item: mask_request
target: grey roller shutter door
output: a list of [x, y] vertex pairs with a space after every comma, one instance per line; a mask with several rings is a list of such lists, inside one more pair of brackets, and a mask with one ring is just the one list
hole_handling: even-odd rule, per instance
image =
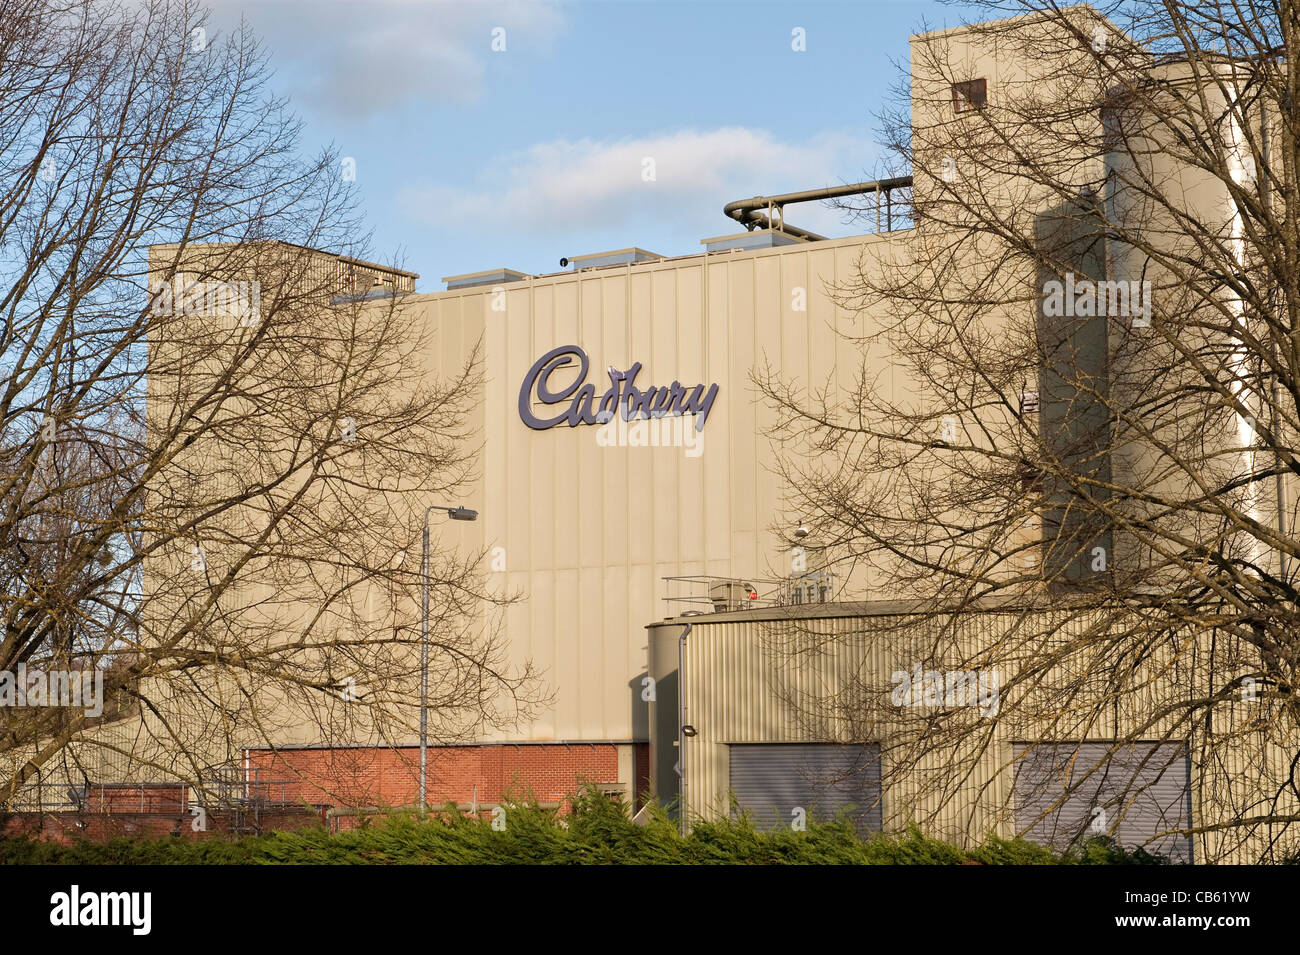
[[881, 829], [881, 788], [880, 747], [876, 744], [734, 744], [729, 747], [730, 761], [729, 782], [739, 809], [748, 811], [756, 826], [765, 829], [790, 826], [795, 808], [803, 808], [809, 821], [827, 821], [844, 812], [862, 833]]
[[1095, 834], [1108, 834], [1127, 847], [1141, 846], [1177, 862], [1192, 862], [1190, 839], [1173, 834], [1154, 839], [1159, 833], [1190, 826], [1190, 769], [1185, 747], [1177, 743], [1140, 743], [1122, 746], [1106, 761], [1111, 743], [1086, 743], [1016, 744], [1015, 807], [1015, 828], [1029, 839], [1060, 849]]

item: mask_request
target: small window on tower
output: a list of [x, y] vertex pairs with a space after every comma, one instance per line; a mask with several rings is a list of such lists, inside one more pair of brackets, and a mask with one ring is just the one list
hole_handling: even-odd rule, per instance
[[962, 113], [974, 109], [983, 109], [987, 102], [987, 86], [986, 79], [980, 78], [952, 84], [952, 93], [955, 113]]

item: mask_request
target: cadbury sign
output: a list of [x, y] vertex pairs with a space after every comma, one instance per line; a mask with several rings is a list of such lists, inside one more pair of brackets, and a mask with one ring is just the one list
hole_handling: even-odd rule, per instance
[[[689, 388], [674, 380], [670, 386], [651, 386], [640, 390], [635, 382], [643, 366], [639, 361], [623, 372], [611, 366], [607, 373], [612, 383], [598, 399], [595, 385], [586, 382], [589, 366], [588, 355], [575, 344], [555, 348], [545, 354], [532, 365], [521, 385], [518, 407], [521, 419], [530, 429], [543, 430], [565, 423], [572, 427], [610, 422], [617, 413], [626, 421], [690, 414], [695, 415], [696, 429], [702, 431], [720, 387], [715, 383], [706, 387], [702, 384]], [[575, 375], [569, 383], [557, 389], [550, 380], [556, 371], [572, 364], [576, 357], [578, 364]], [[553, 417], [539, 418], [533, 412], [534, 401], [546, 405], [568, 407]]]

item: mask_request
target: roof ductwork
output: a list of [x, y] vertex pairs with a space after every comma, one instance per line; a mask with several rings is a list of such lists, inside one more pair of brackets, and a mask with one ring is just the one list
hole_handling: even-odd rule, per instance
[[[912, 176], [906, 176], [772, 196], [760, 196], [728, 203], [724, 208], [724, 214], [742, 224], [749, 232], [757, 229], [778, 231], [809, 241], [820, 241], [827, 237], [785, 223], [783, 209], [785, 205], [873, 193], [884, 195], [886, 214], [886, 231], [892, 231], [892, 206], [889, 193], [895, 188], [911, 187], [913, 181]], [[880, 204], [877, 200], [877, 231], [881, 231]]]

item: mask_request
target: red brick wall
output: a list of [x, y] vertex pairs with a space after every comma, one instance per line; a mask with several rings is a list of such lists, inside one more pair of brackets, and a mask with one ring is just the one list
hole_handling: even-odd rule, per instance
[[322, 813], [308, 808], [287, 807], [262, 812], [255, 818], [251, 812], [238, 819], [226, 812], [212, 811], [207, 814], [207, 831], [193, 831], [194, 817], [189, 814], [157, 812], [55, 812], [45, 813], [25, 812], [6, 815], [0, 833], [6, 836], [32, 836], [45, 840], [67, 843], [80, 839], [103, 842], [116, 837], [149, 838], [172, 836], [200, 840], [227, 836], [235, 825], [241, 826], [239, 833], [297, 829], [323, 825]]
[[[435, 807], [447, 802], [470, 803], [476, 796], [479, 803], [497, 803], [508, 795], [534, 798], [542, 803], [559, 802], [576, 791], [581, 782], [618, 783], [618, 747], [614, 743], [526, 745], [480, 745], [428, 748], [427, 803]], [[287, 799], [349, 807], [414, 805], [418, 800], [419, 747], [389, 748], [249, 750], [248, 767], [259, 779], [272, 781], [277, 794], [283, 789]], [[642, 776], [642, 757], [638, 746], [636, 775]], [[624, 780], [639, 790], [636, 780]], [[648, 754], [644, 772], [648, 779]]]
[[128, 812], [168, 812], [179, 814], [183, 811], [184, 786], [180, 784], [104, 784], [90, 787], [86, 805], [91, 811], [117, 813]]
[[[293, 829], [322, 823], [326, 806], [352, 807], [413, 805], [417, 798], [419, 748], [373, 748], [343, 749], [249, 750], [250, 795], [309, 805], [266, 808], [256, 818], [258, 830]], [[618, 744], [580, 744], [486, 745], [429, 748], [428, 803], [435, 808], [447, 802], [493, 804], [510, 795], [559, 804], [583, 783], [619, 783]], [[182, 808], [182, 784], [126, 784], [92, 786], [86, 812], [16, 813], [5, 816], [0, 831], [7, 835], [25, 834], [65, 842], [82, 837], [100, 841], [118, 836], [155, 837], [170, 835], [201, 839], [227, 834], [233, 825], [251, 826], [256, 820], [251, 812], [238, 820], [219, 809], [208, 813], [208, 831], [194, 833], [192, 816]], [[633, 781], [632, 799], [637, 809], [649, 783], [649, 752], [646, 744], [633, 744]], [[334, 819], [334, 826], [346, 829], [358, 823], [354, 818]]]

